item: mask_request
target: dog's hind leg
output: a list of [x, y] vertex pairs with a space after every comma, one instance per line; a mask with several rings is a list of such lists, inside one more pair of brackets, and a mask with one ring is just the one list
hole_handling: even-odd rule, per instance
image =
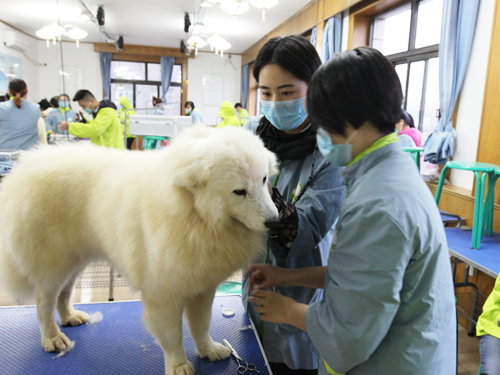
[[186, 357], [182, 342], [182, 317], [183, 305], [179, 300], [173, 299], [167, 299], [162, 296], [146, 296], [143, 292], [142, 299], [144, 308], [143, 319], [149, 331], [153, 334], [160, 344], [164, 352], [165, 360], [165, 370], [167, 375], [194, 375], [194, 368], [188, 361]]
[[195, 343], [198, 354], [203, 358], [207, 358], [211, 361], [216, 361], [225, 359], [230, 356], [230, 350], [223, 345], [214, 341], [209, 334], [209, 328], [211, 320], [213, 299], [215, 294], [215, 288], [208, 291], [193, 298], [192, 298], [186, 306], [185, 312], [189, 329], [192, 337]]
[[74, 285], [79, 272], [75, 273], [61, 291], [58, 297], [57, 304], [57, 309], [60, 319], [61, 325], [65, 325], [78, 326], [83, 324], [87, 322], [90, 316], [84, 312], [80, 311], [74, 309], [71, 301], [71, 297]]
[[67, 349], [71, 346], [71, 342], [66, 335], [63, 334], [56, 323], [55, 316], [55, 311], [56, 303], [60, 290], [59, 288], [51, 288], [45, 285], [41, 285], [36, 288], [37, 312], [41, 335], [42, 346], [44, 347], [46, 352], [63, 351]]

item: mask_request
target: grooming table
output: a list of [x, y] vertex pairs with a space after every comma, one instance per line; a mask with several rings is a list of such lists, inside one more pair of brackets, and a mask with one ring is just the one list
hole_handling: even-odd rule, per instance
[[[4, 307], [0, 309], [0, 374], [19, 375], [55, 375], [59, 374], [82, 375], [98, 374], [113, 375], [139, 374], [156, 375], [164, 375], [164, 355], [160, 347], [146, 330], [141, 320], [142, 308], [140, 301], [75, 304], [75, 308], [91, 314], [101, 312], [104, 320], [94, 325], [84, 325], [77, 327], [63, 327], [61, 331], [76, 343], [73, 350], [58, 358], [56, 353], [45, 353], [41, 345], [35, 306]], [[225, 337], [244, 360], [255, 364], [261, 375], [272, 375], [254, 329], [239, 330], [251, 324], [243, 307], [240, 296], [219, 296], [214, 300], [210, 333], [215, 341], [221, 342]], [[237, 375], [237, 365], [233, 356], [223, 361], [213, 362], [199, 358], [195, 351], [193, 342], [185, 325], [183, 326], [184, 346], [188, 360], [193, 364], [197, 375]], [[237, 312], [231, 317], [223, 316], [221, 310], [226, 307], [232, 307]]]
[[[453, 267], [453, 277], [455, 281], [456, 264], [463, 262], [465, 266], [462, 281], [456, 281], [454, 285], [457, 304], [457, 312], [469, 322], [468, 331], [468, 336], [474, 336], [477, 320], [482, 311], [481, 307], [487, 297], [478, 289], [477, 285], [469, 280], [469, 268], [473, 267], [480, 270], [490, 276], [496, 278], [500, 272], [500, 234], [494, 231], [493, 236], [482, 236], [481, 249], [471, 249], [471, 231], [464, 231], [457, 228], [445, 228], [448, 243], [449, 253], [456, 259], [452, 261]], [[457, 292], [461, 290], [464, 292]]]
[[472, 249], [470, 244], [471, 238], [471, 231], [463, 231], [457, 228], [444, 228], [447, 236], [448, 246], [451, 255], [495, 278], [497, 277], [500, 272], [500, 233], [494, 232], [492, 236], [483, 236], [480, 249]]

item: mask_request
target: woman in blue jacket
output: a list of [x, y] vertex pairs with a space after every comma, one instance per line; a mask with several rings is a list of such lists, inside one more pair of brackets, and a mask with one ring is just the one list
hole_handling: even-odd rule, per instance
[[47, 131], [59, 134], [67, 134], [67, 131], [61, 131], [59, 127], [59, 123], [64, 122], [76, 122], [76, 115], [75, 111], [71, 108], [70, 104], [70, 100], [69, 96], [65, 94], [61, 94], [58, 98], [58, 108], [53, 109], [47, 116], [45, 120]]
[[[261, 137], [266, 147], [277, 155], [279, 162], [279, 173], [269, 179], [272, 183], [273, 199], [279, 210], [281, 219], [278, 225], [270, 230], [266, 253], [258, 262], [291, 269], [326, 265], [333, 234], [333, 228], [338, 216], [340, 206], [345, 194], [345, 188], [339, 173], [340, 169], [328, 162], [318, 150], [315, 132], [304, 106], [304, 99], [311, 77], [322, 63], [313, 45], [301, 36], [271, 38], [261, 49], [255, 62], [253, 74], [259, 84], [263, 116], [250, 118], [245, 126]], [[266, 355], [274, 374], [317, 374], [318, 362], [318, 352], [305, 332], [291, 325], [269, 323], [260, 320], [252, 305], [248, 305], [248, 313], [259, 330]], [[322, 289], [295, 286], [291, 288], [274, 288], [276, 292], [307, 304], [322, 300]], [[249, 279], [243, 279], [243, 298], [245, 303], [249, 290]]]
[[40, 108], [38, 104], [29, 102], [25, 100], [28, 90], [26, 83], [20, 79], [14, 79], [9, 84], [9, 90], [10, 100], [0, 104], [0, 150], [14, 151], [19, 150], [26, 150], [39, 143], [38, 121], [41, 117]]
[[[334, 248], [328, 259], [328, 267], [313, 267], [291, 270], [259, 265], [249, 268], [253, 276], [252, 285], [264, 289], [277, 285], [285, 288], [294, 285], [324, 289], [324, 299], [308, 305], [270, 291], [254, 290], [249, 300], [256, 305], [255, 310], [264, 321], [291, 325], [305, 331], [320, 352], [320, 374], [379, 375], [411, 375], [420, 374], [451, 375], [456, 373], [456, 319], [453, 284], [446, 237], [435, 201], [409, 156], [402, 151], [394, 127], [401, 113], [402, 89], [393, 65], [377, 50], [367, 47], [336, 54], [314, 74], [307, 95], [307, 107], [313, 123], [317, 125], [317, 138], [320, 151], [332, 165], [345, 167], [342, 173], [348, 188], [348, 195], [341, 207]], [[407, 194], [407, 186], [413, 187], [411, 196]]]

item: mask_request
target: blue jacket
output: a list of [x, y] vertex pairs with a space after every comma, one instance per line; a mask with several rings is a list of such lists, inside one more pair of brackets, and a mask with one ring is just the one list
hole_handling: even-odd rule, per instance
[[193, 109], [189, 114], [192, 118], [193, 124], [201, 123], [204, 124], [202, 115], [200, 111], [196, 109]]
[[76, 121], [76, 114], [74, 110], [70, 109], [64, 113], [58, 108], [51, 111], [45, 118], [46, 128], [47, 131], [51, 131], [58, 134], [67, 134], [67, 131], [63, 132], [59, 129], [59, 123], [66, 120], [69, 124]]
[[[339, 213], [339, 208], [345, 196], [345, 185], [339, 173], [340, 169], [333, 166], [325, 160], [320, 152], [316, 150], [314, 171], [312, 182], [295, 205], [299, 216], [299, 226], [297, 235], [290, 249], [287, 250], [276, 244], [268, 242], [269, 254], [269, 263], [281, 267], [296, 268], [326, 265], [331, 245], [333, 234], [333, 228]], [[243, 279], [243, 300], [253, 321], [257, 327], [263, 327], [263, 344], [266, 355], [270, 362], [284, 363], [291, 369], [317, 369], [318, 352], [305, 332], [292, 326], [267, 323], [261, 323], [252, 306], [247, 303], [249, 280]], [[287, 161], [282, 168], [277, 187], [282, 196], [290, 201], [290, 197], [300, 181], [305, 186], [312, 172], [313, 153], [302, 159]], [[276, 292], [290, 297], [302, 303], [309, 304], [321, 300], [323, 291], [319, 289], [296, 287], [289, 288], [273, 288]], [[244, 126], [255, 132], [262, 116], [250, 118]], [[264, 258], [256, 261], [264, 264]]]
[[14, 103], [12, 99], [8, 101], [0, 104], [0, 150], [7, 150], [11, 151], [18, 150], [26, 150], [39, 143], [39, 139], [37, 123], [41, 116], [40, 108], [38, 104], [29, 102], [26, 100], [22, 100], [22, 105], [19, 109]]
[[[320, 375], [338, 373], [353, 375], [411, 375], [420, 374], [455, 375], [456, 357], [456, 331], [457, 327], [453, 285], [447, 243], [443, 226], [435, 201], [410, 157], [403, 152], [398, 141], [371, 152], [354, 164], [344, 169], [342, 174], [348, 186], [349, 194], [341, 208], [336, 236], [336, 247], [329, 256], [323, 299], [309, 307], [306, 317], [308, 335], [319, 350], [321, 356]], [[324, 361], [333, 370], [328, 371]]]

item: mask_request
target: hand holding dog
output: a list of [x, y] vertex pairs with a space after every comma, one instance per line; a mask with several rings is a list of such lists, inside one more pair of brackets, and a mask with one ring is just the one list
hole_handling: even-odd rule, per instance
[[305, 331], [307, 331], [305, 319], [308, 306], [304, 304], [298, 303], [291, 298], [270, 291], [256, 290], [258, 291], [253, 291], [248, 299], [249, 302], [256, 304], [254, 308], [256, 312], [260, 314], [260, 320], [267, 322], [281, 324], [289, 324], [297, 327]]
[[256, 290], [252, 292], [250, 298], [249, 296], [248, 301], [256, 305], [254, 308], [256, 312], [260, 314], [260, 320], [268, 322], [282, 324], [289, 324], [289, 318], [288, 316], [296, 303], [293, 299], [271, 291]]
[[252, 264], [245, 274], [245, 278], [250, 277], [250, 281], [249, 288], [250, 291], [257, 290], [264, 290], [273, 287], [289, 287], [290, 271], [289, 269], [274, 266], [267, 264]]

